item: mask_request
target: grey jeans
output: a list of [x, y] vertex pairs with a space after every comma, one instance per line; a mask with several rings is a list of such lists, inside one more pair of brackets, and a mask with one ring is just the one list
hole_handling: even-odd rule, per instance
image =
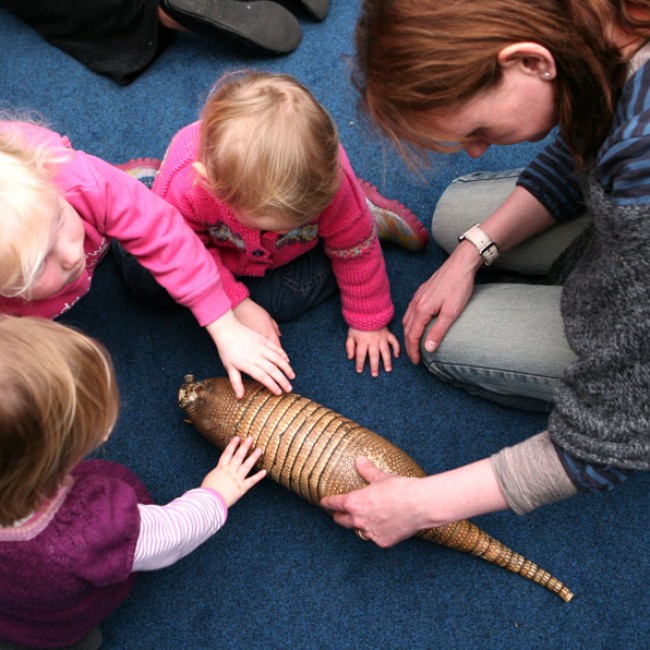
[[[576, 358], [566, 340], [560, 309], [562, 287], [526, 282], [526, 276], [542, 276], [547, 274], [554, 260], [589, 223], [589, 215], [581, 215], [577, 219], [554, 226], [505, 253], [490, 268], [496, 271], [509, 271], [517, 273], [520, 278], [517, 282], [491, 282], [476, 285], [473, 295], [464, 311], [452, 326], [436, 351], [430, 354], [421, 346], [422, 361], [430, 371], [445, 381], [461, 387], [468, 392], [512, 407], [544, 412], [550, 409], [563, 368]], [[458, 178], [445, 190], [435, 209], [432, 230], [435, 241], [449, 253], [458, 244], [458, 235], [486, 218], [514, 189], [519, 169], [496, 173], [478, 172]]]

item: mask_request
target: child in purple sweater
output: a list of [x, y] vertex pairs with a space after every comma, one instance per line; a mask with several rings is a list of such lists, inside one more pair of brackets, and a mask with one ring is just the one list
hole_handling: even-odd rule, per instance
[[145, 487], [127, 467], [103, 460], [82, 460], [109, 437], [118, 415], [118, 395], [112, 363], [105, 349], [97, 342], [71, 328], [41, 318], [0, 316], [0, 457], [0, 647], [56, 648], [78, 644], [87, 650], [101, 646], [101, 634], [96, 626], [128, 596], [136, 572], [154, 570], [169, 566], [198, 547], [225, 524], [228, 509], [266, 475], [264, 470], [249, 474], [262, 453], [259, 449], [251, 451], [252, 438], [240, 443], [238, 437], [224, 450], [215, 469], [204, 478], [200, 488], [193, 489], [164, 506], [152, 505]]

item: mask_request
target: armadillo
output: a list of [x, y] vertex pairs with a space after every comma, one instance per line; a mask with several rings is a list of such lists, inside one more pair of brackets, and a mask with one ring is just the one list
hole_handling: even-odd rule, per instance
[[[318, 506], [324, 496], [351, 492], [367, 484], [358, 473], [355, 462], [358, 456], [365, 456], [386, 472], [412, 477], [424, 477], [426, 472], [407, 453], [380, 435], [309, 399], [292, 392], [277, 397], [257, 382], [245, 381], [245, 396], [237, 400], [227, 378], [211, 378], [195, 381], [193, 375], [186, 375], [178, 396], [179, 404], [190, 422], [205, 438], [222, 450], [233, 436], [253, 438], [255, 446], [264, 452], [259, 464], [273, 480]], [[510, 549], [468, 520], [420, 531], [418, 535], [426, 540], [479, 557], [540, 584], [568, 603], [574, 595], [566, 586], [543, 569]]]

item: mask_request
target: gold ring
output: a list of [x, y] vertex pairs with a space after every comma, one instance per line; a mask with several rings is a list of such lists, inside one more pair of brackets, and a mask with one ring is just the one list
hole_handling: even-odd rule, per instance
[[360, 539], [364, 541], [369, 541], [369, 538], [364, 535], [361, 529], [356, 529], [355, 532]]

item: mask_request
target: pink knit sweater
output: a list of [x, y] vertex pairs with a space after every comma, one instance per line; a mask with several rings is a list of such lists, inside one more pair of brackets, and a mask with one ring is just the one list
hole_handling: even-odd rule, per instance
[[0, 298], [0, 312], [21, 316], [29, 315], [53, 318], [68, 310], [89, 290], [96, 266], [106, 253], [111, 239], [115, 238], [145, 266], [178, 303], [189, 308], [202, 326], [212, 323], [231, 307], [222, 286], [217, 267], [201, 242], [188, 227], [176, 209], [150, 191], [145, 185], [108, 163], [78, 150], [72, 150], [68, 139], [44, 128], [25, 123], [0, 123], [0, 129], [21, 128], [29, 138], [57, 149], [68, 149], [69, 159], [61, 165], [53, 181], [63, 197], [78, 213], [84, 223], [86, 268], [80, 278], [55, 295], [43, 300], [27, 302], [20, 298]]
[[209, 193], [192, 167], [197, 160], [200, 122], [195, 122], [185, 127], [175, 135], [169, 147], [161, 168], [154, 182], [153, 191], [176, 207], [212, 254], [219, 268], [224, 288], [233, 307], [249, 296], [248, 289], [235, 278], [243, 276], [263, 276], [267, 271], [284, 265], [313, 248], [322, 239], [340, 289], [344, 317], [349, 326], [366, 331], [381, 329], [390, 322], [394, 311], [382, 252], [374, 228], [374, 222], [365, 200], [363, 192], [344, 151], [340, 147], [341, 185], [331, 204], [311, 222], [284, 235], [249, 228], [240, 223], [229, 208]]

